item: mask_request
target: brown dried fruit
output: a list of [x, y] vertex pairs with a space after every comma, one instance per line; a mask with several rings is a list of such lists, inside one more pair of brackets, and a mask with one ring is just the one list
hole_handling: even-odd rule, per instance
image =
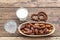
[[46, 27], [51, 27], [51, 25], [46, 25]]
[[50, 34], [49, 29], [45, 28], [44, 31], [44, 33], [48, 34], [49, 32]]
[[39, 24], [35, 24], [34, 23], [33, 28], [40, 28]]
[[38, 29], [35, 29], [35, 33], [36, 35], [39, 34], [38, 31]]
[[44, 34], [44, 31], [43, 30], [39, 30], [39, 34]]
[[22, 25], [22, 28], [20, 30], [24, 33], [30, 35], [36, 35], [47, 34], [51, 32], [52, 32], [53, 26], [49, 24], [41, 23], [28, 23], [24, 25]]

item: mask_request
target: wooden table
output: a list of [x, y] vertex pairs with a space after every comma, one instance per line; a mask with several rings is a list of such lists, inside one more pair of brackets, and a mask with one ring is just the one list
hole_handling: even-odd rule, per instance
[[[27, 1], [21, 0], [13, 0], [15, 1], [9, 0], [10, 1], [6, 0], [3, 0], [5, 1], [1, 0], [0, 3], [0, 40], [4, 40], [8, 39], [11, 40], [9, 39], [14, 40], [12, 39], [16, 40], [20, 40], [18, 39], [23, 40], [33, 40], [31, 39], [36, 40], [57, 40], [55, 39], [59, 40], [60, 38], [60, 29], [59, 31], [60, 27], [60, 4], [59, 6], [60, 2], [59, 0], [57, 0], [53, 1], [55, 0], [48, 0], [50, 1], [46, 0], [47, 1], [39, 0], [32, 0], [34, 1], [30, 0], [25, 0]], [[33, 13], [37, 13], [36, 14], [41, 11], [46, 12], [47, 16], [48, 14], [48, 18], [47, 22], [52, 23], [55, 27], [56, 28], [55, 33], [48, 37], [37, 38], [33, 38], [25, 37], [18, 33], [20, 32], [16, 31], [16, 33], [12, 34], [9, 33], [4, 30], [4, 24], [9, 20], [15, 20], [19, 27], [20, 22], [18, 18], [16, 16], [16, 10], [22, 6], [28, 9], [29, 13], [28, 21], [30, 21], [30, 18]], [[7, 39], [7, 37], [8, 37], [8, 38]]]

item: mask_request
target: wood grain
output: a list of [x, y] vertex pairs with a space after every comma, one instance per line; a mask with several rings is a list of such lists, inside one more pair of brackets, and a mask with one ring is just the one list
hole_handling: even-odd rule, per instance
[[45, 37], [39, 38], [35, 38], [23, 37], [0, 37], [0, 40], [60, 40], [60, 37]]
[[[0, 40], [60, 40], [60, 29], [59, 31], [60, 27], [60, 0], [0, 0]], [[17, 29], [16, 32], [13, 34], [11, 34], [5, 31], [4, 27], [5, 23], [9, 20], [15, 20], [18, 26], [17, 27], [19, 26], [20, 23], [21, 25], [20, 21], [16, 16], [16, 10], [21, 7], [26, 7], [29, 11], [29, 16], [27, 21], [30, 21], [31, 18], [30, 17], [33, 13], [37, 13], [41, 11], [47, 12], [45, 13], [48, 15], [48, 19], [47, 22], [51, 23], [55, 26], [56, 30], [55, 30], [54, 34], [50, 35], [52, 36], [44, 37], [34, 38], [26, 37], [20, 34], [19, 33]]]
[[60, 7], [60, 0], [13, 0], [15, 1], [9, 0], [0, 0], [0, 7]]
[[[48, 14], [48, 18], [47, 22], [52, 23], [55, 27], [56, 28], [55, 33], [50, 36], [50, 37], [54, 36], [52, 37], [60, 37], [60, 33], [59, 35], [60, 31], [59, 28], [60, 30], [60, 8], [27, 8], [29, 12], [29, 16], [27, 21], [32, 21], [30, 19], [32, 18], [30, 18], [33, 13], [37, 14], [37, 13], [41, 11], [46, 12], [47, 16]], [[22, 37], [21, 33], [20, 35], [18, 31], [15, 32], [17, 33], [11, 34], [9, 33], [4, 30], [4, 24], [9, 20], [15, 20], [19, 27], [20, 22], [18, 18], [16, 16], [16, 10], [19, 8], [0, 8], [0, 36], [3, 37], [15, 37], [19, 36]]]

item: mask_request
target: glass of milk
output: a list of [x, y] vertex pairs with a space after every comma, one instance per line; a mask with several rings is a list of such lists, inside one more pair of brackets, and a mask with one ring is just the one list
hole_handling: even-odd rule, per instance
[[18, 9], [17, 9], [16, 13], [17, 17], [21, 20], [19, 21], [26, 21], [28, 16], [28, 10], [25, 8], [20, 8]]

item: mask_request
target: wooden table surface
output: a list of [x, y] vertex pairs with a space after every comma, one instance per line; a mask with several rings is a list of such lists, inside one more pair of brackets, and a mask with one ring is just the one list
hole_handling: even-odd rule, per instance
[[[60, 27], [60, 0], [13, 0], [15, 1], [9, 0], [0, 0], [0, 40], [8, 40], [6, 39], [13, 40], [20, 40], [18, 39], [23, 40], [33, 40], [31, 39], [36, 40], [59, 40], [60, 38], [60, 29], [59, 31]], [[30, 21], [30, 18], [33, 13], [37, 14], [37, 13], [41, 11], [46, 12], [47, 16], [48, 14], [48, 18], [47, 22], [51, 23], [55, 26], [56, 30], [55, 30], [54, 34], [50, 35], [52, 36], [47, 37], [37, 38], [33, 38], [25, 37], [18, 33], [20, 32], [16, 31], [16, 33], [12, 34], [9, 33], [4, 30], [4, 24], [9, 20], [15, 20], [18, 26], [19, 26], [20, 22], [20, 21], [16, 16], [16, 10], [21, 7], [24, 7], [28, 9], [29, 13], [28, 21]], [[7, 39], [7, 37], [8, 37], [8, 38]]]

